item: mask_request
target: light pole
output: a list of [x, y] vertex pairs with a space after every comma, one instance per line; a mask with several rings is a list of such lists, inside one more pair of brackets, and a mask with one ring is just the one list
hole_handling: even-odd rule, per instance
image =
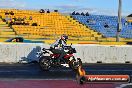
[[122, 0], [119, 0], [118, 13], [118, 24], [116, 36], [116, 42], [119, 42], [119, 38], [120, 34], [119, 34], [122, 28], [121, 18], [122, 8]]

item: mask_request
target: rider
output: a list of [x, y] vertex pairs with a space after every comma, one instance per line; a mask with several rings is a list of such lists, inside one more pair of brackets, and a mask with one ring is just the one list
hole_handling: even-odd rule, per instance
[[59, 58], [58, 59], [59, 63], [61, 61], [59, 60], [63, 60], [62, 59], [66, 54], [66, 52], [64, 50], [65, 46], [67, 46], [67, 42], [66, 44], [68, 37], [68, 35], [67, 37], [64, 33], [62, 36], [61, 34], [61, 37], [54, 42], [50, 47], [50, 48], [53, 53], [60, 54]]

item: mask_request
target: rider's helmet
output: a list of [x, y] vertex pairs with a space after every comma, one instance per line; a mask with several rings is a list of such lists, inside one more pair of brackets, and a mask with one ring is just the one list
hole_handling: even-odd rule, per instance
[[68, 36], [64, 34], [62, 35], [61, 36], [61, 40], [65, 41], [66, 42], [68, 38]]

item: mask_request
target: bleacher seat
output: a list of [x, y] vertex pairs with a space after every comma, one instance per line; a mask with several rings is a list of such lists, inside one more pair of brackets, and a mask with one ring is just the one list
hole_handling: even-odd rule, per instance
[[[73, 18], [77, 20], [81, 23], [86, 25], [96, 31], [100, 33], [105, 37], [116, 37], [117, 27], [118, 21], [118, 17], [116, 16], [112, 16], [98, 15], [91, 15], [87, 16], [79, 15], [72, 15]], [[125, 25], [126, 21], [127, 22], [125, 18], [123, 18], [121, 19], [122, 23], [122, 26], [123, 28], [120, 33], [120, 37], [125, 38], [132, 38], [132, 34], [131, 29], [132, 31], [132, 25], [128, 23], [128, 25]], [[108, 28], [104, 27], [105, 23], [108, 24], [109, 27]]]
[[[69, 36], [73, 37], [80, 40], [85, 38], [89, 40], [94, 40], [101, 37], [102, 35], [88, 28], [84, 25], [80, 24], [79, 22], [75, 21], [69, 16], [65, 16], [58, 12], [43, 13], [39, 13], [39, 11], [25, 10], [8, 9], [2, 9], [4, 10], [0, 10], [0, 14], [2, 17], [2, 19], [6, 19], [7, 17], [11, 19], [15, 18], [18, 19], [24, 19], [21, 21], [21, 25], [16, 25], [16, 24], [12, 26], [13, 29], [16, 34], [16, 35], [25, 36], [42, 36], [44, 38], [48, 37], [51, 38], [51, 36], [55, 36], [57, 37], [63, 34], [65, 34]], [[15, 14], [13, 15], [5, 15], [6, 12], [11, 12], [11, 11]], [[33, 26], [32, 25], [33, 23], [38, 24]], [[26, 25], [22, 23], [24, 23], [29, 23]], [[28, 19], [31, 17], [33, 19]], [[10, 23], [10, 20], [9, 21]], [[19, 21], [18, 22], [19, 24]], [[87, 38], [88, 37], [90, 38]]]

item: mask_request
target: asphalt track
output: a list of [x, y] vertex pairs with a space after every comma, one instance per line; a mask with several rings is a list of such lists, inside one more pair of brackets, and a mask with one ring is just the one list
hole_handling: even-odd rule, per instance
[[[122, 83], [109, 83], [105, 84], [101, 83], [90, 83], [82, 85], [80, 85], [77, 83], [75, 78], [76, 76], [75, 72], [68, 68], [62, 68], [52, 69], [49, 71], [48, 72], [42, 71], [37, 63], [32, 63], [28, 64], [0, 64], [0, 88], [126, 88], [132, 88], [131, 84], [127, 84], [125, 86], [128, 85], [126, 86], [128, 87], [124, 87], [124, 86], [124, 84], [122, 85], [120, 84]], [[112, 75], [119, 74], [127, 74], [131, 76], [132, 78], [132, 64], [88, 64], [84, 66], [83, 66], [87, 74], [102, 74], [100, 75], [107, 74], [114, 74]], [[121, 87], [119, 86], [123, 86], [123, 87]]]

